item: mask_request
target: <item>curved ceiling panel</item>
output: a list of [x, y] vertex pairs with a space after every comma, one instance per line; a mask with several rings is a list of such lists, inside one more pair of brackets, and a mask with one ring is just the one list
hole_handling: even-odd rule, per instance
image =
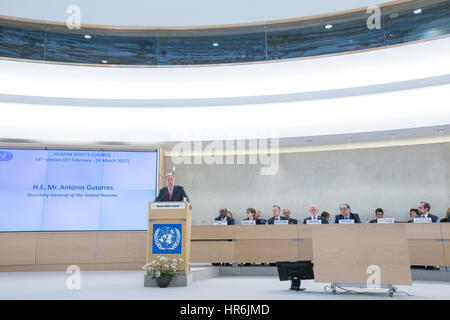
[[450, 109], [448, 103], [448, 95], [450, 84], [438, 86], [369, 95], [297, 102], [229, 106], [210, 108], [193, 107], [173, 108], [142, 108], [68, 107], [7, 103], [0, 103], [2, 114], [0, 118], [0, 138], [35, 139], [45, 141], [119, 141], [141, 143], [160, 141], [242, 139], [280, 137], [300, 137], [389, 130], [442, 125], [450, 123]]
[[[308, 16], [358, 8], [375, 4], [369, 0], [318, 0], [314, 1], [270, 0], [243, 1], [239, 0], [216, 1], [202, 0], [194, 0], [186, 1], [182, 0], [160, 1], [136, 0], [119, 1], [101, 0], [79, 0], [75, 2], [79, 7], [82, 15], [83, 23], [90, 24], [126, 26], [192, 26], [243, 23], [260, 21], [284, 19], [304, 16]], [[31, 19], [65, 22], [68, 16], [66, 11], [69, 6], [74, 4], [74, 0], [61, 0], [57, 1], [49, 0], [1, 0], [0, 5], [0, 14]]]

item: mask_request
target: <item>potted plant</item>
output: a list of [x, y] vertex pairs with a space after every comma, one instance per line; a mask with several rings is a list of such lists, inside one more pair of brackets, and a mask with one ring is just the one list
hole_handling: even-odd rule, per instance
[[155, 279], [157, 284], [160, 288], [164, 288], [168, 286], [172, 278], [177, 276], [176, 272], [178, 263], [184, 260], [181, 258], [170, 258], [163, 256], [157, 256], [157, 258], [143, 266], [143, 268], [146, 272], [146, 275], [149, 275], [149, 271], [152, 271], [152, 280]]

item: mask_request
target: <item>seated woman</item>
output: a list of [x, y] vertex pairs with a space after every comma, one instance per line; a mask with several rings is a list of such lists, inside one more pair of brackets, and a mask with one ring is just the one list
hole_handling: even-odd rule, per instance
[[440, 219], [440, 222], [449, 222], [450, 210], [450, 208], [448, 208], [446, 212], [445, 219], [444, 217], [441, 221]]
[[260, 219], [255, 219], [256, 211], [254, 208], [247, 208], [246, 212], [247, 218], [242, 220], [255, 220], [255, 224], [262, 224]]
[[328, 212], [324, 211], [321, 214], [322, 219], [325, 219], [325, 223], [328, 224], [329, 224], [329, 222], [330, 214]]
[[410, 223], [414, 222], [414, 218], [415, 218], [419, 217], [419, 213], [418, 209], [414, 208], [410, 209], [410, 220], [407, 222]]

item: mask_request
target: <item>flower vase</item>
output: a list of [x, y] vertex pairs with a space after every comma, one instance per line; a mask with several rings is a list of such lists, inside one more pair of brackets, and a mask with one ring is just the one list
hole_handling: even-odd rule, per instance
[[166, 288], [170, 283], [172, 279], [172, 277], [158, 277], [154, 280], [156, 280], [156, 282], [160, 288]]

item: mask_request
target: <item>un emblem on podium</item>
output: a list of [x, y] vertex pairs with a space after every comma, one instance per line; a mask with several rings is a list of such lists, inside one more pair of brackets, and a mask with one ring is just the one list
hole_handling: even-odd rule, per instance
[[181, 233], [182, 224], [153, 224], [153, 241], [152, 254], [181, 254], [181, 239], [182, 231]]

